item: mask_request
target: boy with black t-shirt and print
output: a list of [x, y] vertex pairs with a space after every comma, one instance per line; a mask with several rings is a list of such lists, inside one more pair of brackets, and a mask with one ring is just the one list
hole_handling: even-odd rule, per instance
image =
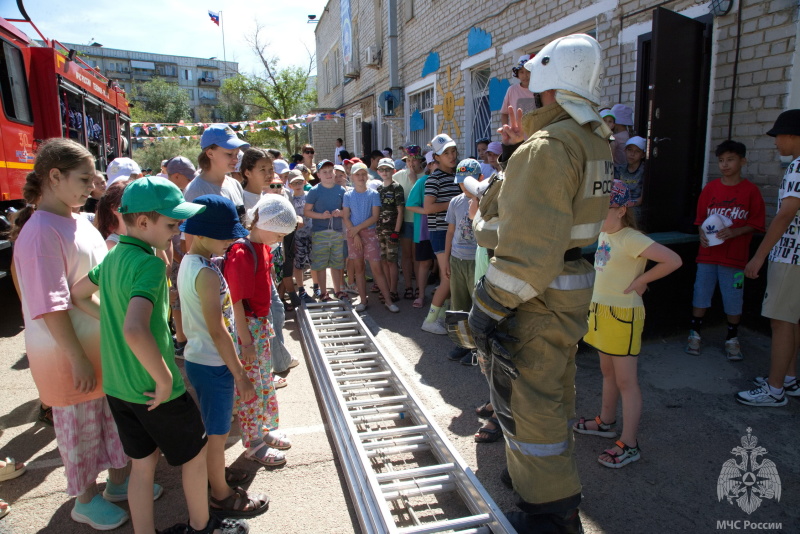
[[781, 182], [778, 197], [777, 212], [754, 256], [746, 266], [744, 272], [748, 278], [756, 278], [765, 260], [769, 257], [766, 289], [762, 306], [762, 315], [771, 319], [772, 335], [769, 376], [754, 378], [755, 388], [737, 393], [735, 398], [740, 403], [753, 406], [783, 406], [787, 404], [786, 396], [800, 397], [800, 389], [796, 376], [797, 350], [800, 343], [800, 246], [797, 239], [800, 234], [800, 109], [791, 109], [780, 114], [773, 127], [766, 134], [775, 138], [775, 144], [781, 156], [791, 156], [793, 160], [789, 165]]
[[[700, 226], [700, 246], [697, 258], [697, 273], [694, 287], [693, 306], [686, 352], [693, 355], [699, 355], [703, 317], [710, 306], [715, 287], [719, 285], [728, 324], [724, 350], [728, 361], [739, 361], [743, 359], [738, 338], [738, 327], [741, 319], [743, 299], [744, 268], [747, 262], [753, 231], [763, 232], [765, 225], [765, 206], [759, 188], [741, 176], [741, 170], [746, 161], [746, 148], [744, 144], [728, 139], [715, 148], [721, 177], [708, 183], [699, 196], [695, 224]], [[711, 244], [708, 235], [714, 236]]]

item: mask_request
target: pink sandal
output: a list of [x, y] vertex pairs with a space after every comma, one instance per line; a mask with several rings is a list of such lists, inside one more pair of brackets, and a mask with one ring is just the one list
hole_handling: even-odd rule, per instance
[[420, 296], [413, 301], [412, 306], [415, 308], [423, 308], [424, 306], [424, 297]]

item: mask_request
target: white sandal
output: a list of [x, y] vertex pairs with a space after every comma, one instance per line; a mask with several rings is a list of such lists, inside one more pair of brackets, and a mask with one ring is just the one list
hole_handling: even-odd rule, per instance
[[291, 448], [292, 444], [288, 437], [284, 433], [275, 431], [269, 431], [263, 438], [264, 441], [268, 446], [278, 450], [287, 450]]
[[[245, 451], [245, 458], [269, 467], [274, 467], [282, 465], [286, 463], [285, 455], [280, 451], [271, 447], [266, 443], [262, 441], [256, 448]], [[263, 453], [259, 452], [266, 449]]]
[[7, 457], [5, 459], [6, 465], [0, 469], [0, 482], [4, 481], [11, 480], [20, 476], [26, 472], [27, 469], [23, 462], [22, 468], [16, 469], [17, 462], [13, 458]]

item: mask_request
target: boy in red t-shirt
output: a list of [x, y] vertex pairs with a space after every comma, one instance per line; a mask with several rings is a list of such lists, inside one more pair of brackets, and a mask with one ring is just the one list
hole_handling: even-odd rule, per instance
[[[729, 361], [739, 361], [743, 359], [738, 338], [738, 328], [741, 318], [743, 299], [744, 268], [748, 261], [751, 238], [754, 231], [765, 231], [765, 205], [759, 189], [741, 176], [741, 168], [746, 162], [746, 146], [730, 139], [720, 144], [715, 151], [722, 176], [708, 183], [704, 188], [698, 200], [696, 225], [700, 226], [700, 246], [697, 258], [697, 272], [694, 290], [691, 325], [686, 352], [693, 355], [699, 355], [703, 317], [710, 306], [715, 287], [719, 283], [728, 325], [724, 350]], [[720, 229], [720, 222], [733, 223]], [[709, 242], [709, 234], [713, 242], [723, 240], [715, 245]], [[707, 221], [711, 216], [719, 216]]]

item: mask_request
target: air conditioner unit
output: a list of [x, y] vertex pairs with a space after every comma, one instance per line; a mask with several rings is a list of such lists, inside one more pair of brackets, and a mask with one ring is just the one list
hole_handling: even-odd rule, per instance
[[357, 61], [351, 61], [349, 62], [345, 62], [344, 67], [344, 78], [359, 78], [360, 74]]
[[366, 48], [365, 55], [365, 66], [369, 67], [378, 68], [381, 60], [381, 50], [376, 47], [378, 46], [371, 46]]

